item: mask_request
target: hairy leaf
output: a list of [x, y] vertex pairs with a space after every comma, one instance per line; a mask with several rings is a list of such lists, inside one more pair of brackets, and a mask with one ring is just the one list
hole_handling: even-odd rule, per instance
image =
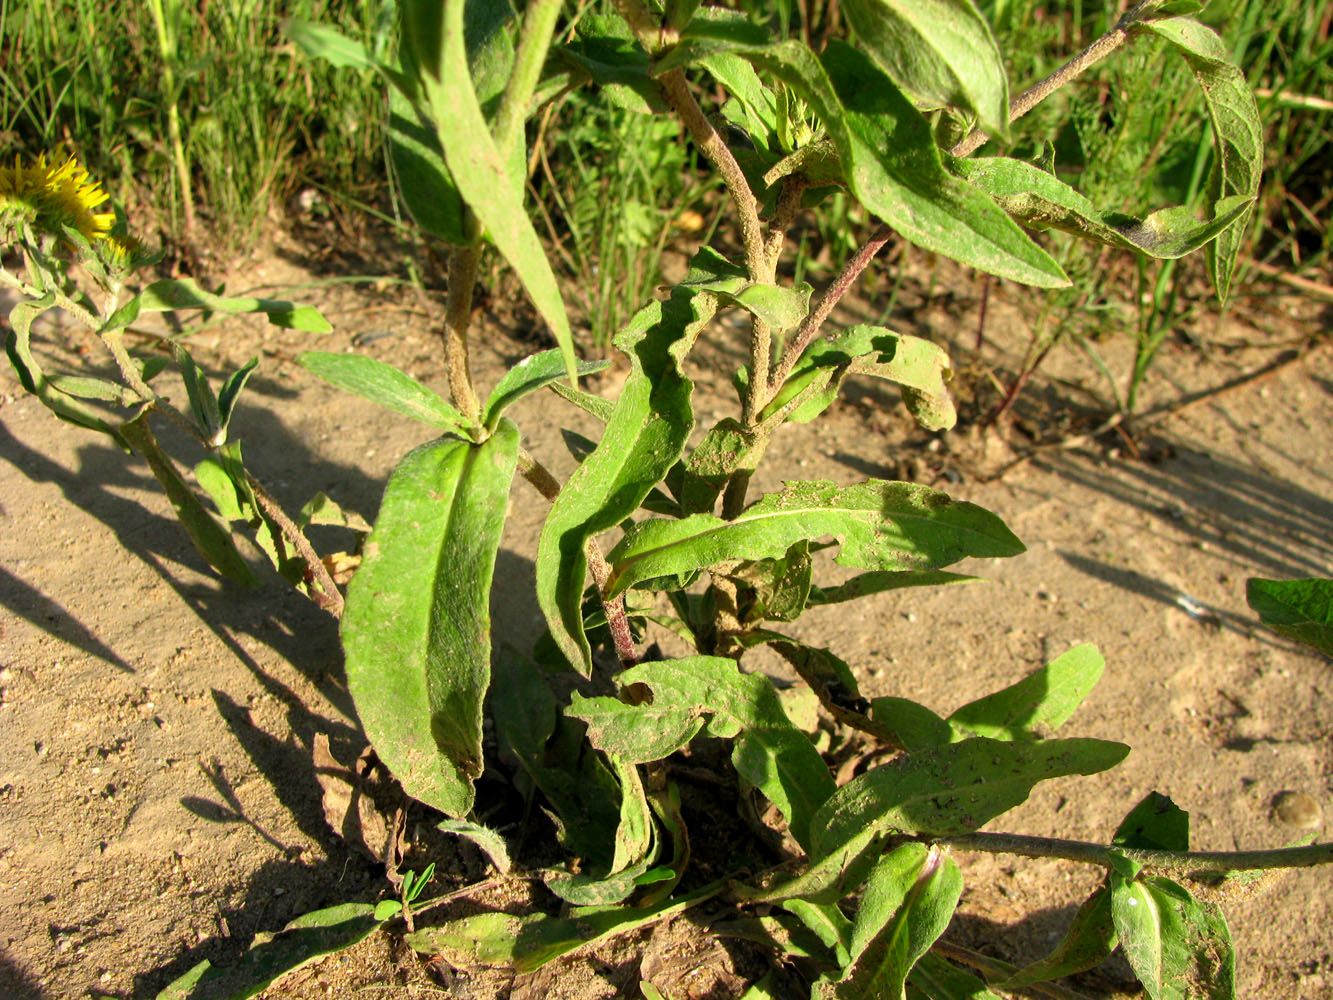
[[349, 688], [366, 732], [379, 755], [410, 795], [456, 818], [469, 813], [473, 798], [472, 780], [482, 771], [482, 708], [490, 677], [490, 589], [519, 442], [518, 429], [506, 419], [482, 445], [445, 437], [417, 448], [402, 460], [390, 478], [375, 527], [367, 541], [364, 560], [351, 585], [341, 626]]
[[214, 454], [198, 462], [193, 470], [196, 480], [214, 502], [223, 518], [232, 521], [244, 521], [253, 531], [256, 544], [267, 555], [275, 570], [291, 583], [296, 584], [303, 580], [306, 564], [304, 559], [291, 553], [281, 528], [261, 507], [245, 474], [240, 441], [232, 441], [218, 448]]
[[814, 902], [810, 900], [792, 898], [781, 903], [782, 907], [801, 921], [825, 946], [833, 951], [840, 967], [850, 960], [849, 948], [852, 929], [852, 923], [835, 902]]
[[501, 874], [508, 874], [513, 866], [505, 839], [496, 831], [484, 825], [465, 820], [447, 819], [437, 823], [437, 829], [444, 833], [462, 837], [468, 840], [483, 852]]
[[49, 293], [40, 299], [18, 302], [9, 313], [9, 323], [4, 339], [6, 352], [24, 389], [35, 396], [58, 417], [76, 425], [108, 434], [123, 448], [129, 451], [129, 446], [119, 431], [102, 418], [97, 411], [61, 389], [46, 376], [31, 350], [30, 341], [32, 323], [38, 315], [52, 307], [55, 301], [54, 294]]
[[647, 871], [656, 854], [656, 831], [641, 778], [635, 765], [614, 754], [609, 754], [609, 759], [620, 787], [619, 821], [615, 830], [611, 862], [607, 871], [590, 871], [574, 874], [559, 871], [546, 879], [547, 887], [563, 899], [576, 905], [605, 905], [622, 901], [637, 887], [639, 878]]
[[218, 403], [221, 422], [220, 430], [224, 439], [241, 393], [259, 364], [259, 356], [253, 356], [243, 365], [225, 379], [218, 395]]
[[384, 362], [360, 355], [310, 351], [297, 356], [297, 361], [305, 368], [331, 384], [367, 399], [402, 415], [445, 431], [466, 435], [467, 423], [464, 417], [440, 396], [400, 370]]
[[499, 912], [478, 914], [419, 930], [404, 937], [407, 944], [420, 953], [442, 957], [454, 967], [465, 969], [481, 966], [506, 966], [521, 972], [530, 972], [563, 955], [621, 933], [632, 931], [673, 916], [717, 894], [723, 887], [723, 883], [715, 883], [681, 897], [644, 909], [618, 906], [575, 907], [567, 918], [558, 918], [539, 913], [517, 916]]
[[932, 857], [932, 849], [923, 843], [909, 842], [885, 853], [878, 859], [867, 880], [858, 905], [849, 943], [852, 956], [859, 956], [894, 917], [921, 876], [928, 857], [931, 856], [932, 872], [939, 864], [938, 852]]
[[1060, 943], [1050, 955], [1018, 970], [998, 985], [1008, 989], [1017, 989], [1075, 974], [1095, 967], [1110, 957], [1118, 942], [1112, 914], [1110, 888], [1102, 885], [1086, 900], [1075, 914], [1069, 930]]
[[427, 234], [454, 246], [466, 245], [472, 237], [464, 225], [465, 213], [464, 202], [446, 162], [437, 132], [399, 88], [390, 87], [388, 128], [387, 133], [390, 160], [403, 204], [420, 230]]
[[925, 248], [999, 276], [1042, 287], [1064, 287], [1069, 281], [1055, 261], [1033, 242], [988, 196], [947, 172], [926, 120], [869, 58], [842, 42], [830, 42], [821, 60], [798, 40], [771, 42], [764, 30], [724, 15], [695, 18], [677, 46], [655, 64], [658, 72], [677, 66], [701, 64], [720, 53], [734, 53], [747, 59], [762, 75], [778, 79], [794, 90], [817, 113], [836, 149], [846, 183], [860, 201], [904, 237]]
[[759, 789], [781, 810], [796, 841], [808, 846], [810, 817], [835, 788], [830, 773], [808, 738], [791, 724], [770, 681], [761, 674], [743, 674], [732, 659], [698, 656], [640, 664], [617, 677], [624, 691], [644, 684], [653, 694], [646, 704], [630, 705], [613, 698], [585, 698], [575, 693], [569, 714], [588, 723], [588, 738], [595, 746], [635, 762], [658, 760], [685, 745], [707, 725], [710, 735], [734, 737], [732, 761], [741, 777]]
[[820, 859], [870, 832], [948, 835], [970, 832], [1025, 801], [1033, 786], [1041, 780], [1073, 774], [1089, 775], [1105, 770], [1122, 761], [1130, 749], [1123, 744], [1091, 739], [1063, 739], [1032, 743], [1011, 743], [977, 737], [944, 746], [928, 747], [862, 774], [840, 788], [820, 809], [813, 822], [813, 858]]
[[[1137, 29], [1150, 32], [1174, 45], [1188, 63], [1203, 94], [1213, 128], [1215, 146], [1210, 195], [1214, 217], [1222, 216], [1235, 195], [1248, 199], [1251, 205], [1257, 196], [1263, 167], [1263, 130], [1255, 98], [1247, 83], [1243, 71], [1234, 64], [1217, 34], [1191, 17], [1177, 17], [1143, 21]], [[1207, 249], [1212, 280], [1219, 300], [1226, 302], [1235, 265], [1246, 230], [1247, 212], [1237, 224], [1221, 233]]]
[[424, 79], [429, 113], [437, 128], [447, 127], [447, 134], [441, 137], [445, 161], [463, 199], [487, 231], [491, 240], [515, 271], [560, 348], [571, 383], [576, 382], [576, 358], [569, 321], [553, 271], [523, 205], [523, 178], [514, 176], [511, 152], [496, 149], [469, 70], [465, 14], [466, 0], [444, 0], [442, 54], [437, 81]]
[[1216, 905], [1199, 903], [1180, 885], [1163, 877], [1149, 877], [1131, 880], [1114, 870], [1110, 875], [1112, 917], [1124, 954], [1151, 1000], [1232, 1000], [1234, 996], [1234, 953], [1225, 919]]
[[903, 698], [887, 696], [873, 699], [871, 703], [871, 716], [877, 731], [888, 733], [884, 738], [891, 744], [899, 745], [910, 752], [948, 744], [955, 741], [959, 734], [949, 723], [927, 707]]
[[977, 735], [1006, 740], [1026, 740], [1039, 739], [1058, 728], [1072, 715], [1101, 677], [1105, 662], [1093, 644], [1082, 644], [1068, 651], [1014, 685], [965, 705], [949, 716], [948, 722], [957, 729]]
[[690, 273], [682, 283], [688, 287], [711, 292], [726, 302], [734, 303], [769, 324], [775, 334], [793, 329], [804, 319], [809, 310], [809, 300], [814, 288], [804, 281], [788, 287], [758, 283], [750, 280], [744, 268], [728, 261], [710, 248], [704, 248], [693, 260]]
[[615, 105], [645, 114], [662, 113], [669, 108], [650, 72], [650, 57], [635, 39], [627, 22], [617, 15], [590, 13], [583, 14], [577, 24], [575, 39], [561, 46], [553, 46], [553, 55], [563, 60], [597, 85], [600, 92]]
[[153, 282], [137, 296], [140, 311], [171, 311], [194, 309], [224, 312], [229, 314], [264, 313], [270, 323], [279, 327], [321, 334], [330, 332], [333, 328], [315, 307], [295, 305], [291, 302], [247, 297], [226, 297], [207, 292], [190, 279], [170, 279]]
[[981, 578], [944, 571], [929, 570], [923, 571], [874, 571], [857, 575], [842, 584], [824, 588], [812, 587], [809, 602], [810, 606], [841, 603], [880, 593], [907, 588], [961, 584], [979, 582]]
[[1152, 791], [1134, 807], [1118, 827], [1112, 841], [1115, 846], [1155, 850], [1177, 851], [1182, 852], [1189, 850], [1189, 813], [1177, 806], [1169, 797]]
[[[418, 97], [416, 52], [410, 41], [398, 50], [404, 76], [411, 84], [390, 87], [388, 135], [390, 156], [402, 199], [414, 221], [424, 232], [455, 246], [470, 244], [476, 237], [466, 221], [463, 199], [446, 162], [438, 133], [427, 112], [413, 101]], [[508, 2], [474, 2], [466, 3], [464, 31], [469, 69], [479, 105], [485, 113], [505, 87], [514, 58], [513, 45], [505, 26], [514, 14]], [[438, 9], [432, 21], [439, 22]]]
[[[558, 348], [528, 356], [507, 371], [493, 389], [483, 409], [482, 421], [489, 428], [493, 428], [505, 410], [523, 397], [560, 380], [565, 373], [563, 358]], [[579, 361], [577, 365], [578, 375], [583, 376], [604, 370], [610, 365], [610, 361]]]
[[1056, 229], [1111, 246], [1136, 250], [1158, 259], [1181, 258], [1214, 240], [1248, 216], [1254, 197], [1240, 193], [1217, 201], [1210, 220], [1199, 220], [1188, 206], [1176, 206], [1158, 210], [1141, 219], [1117, 213], [1099, 213], [1083, 195], [1040, 167], [1008, 157], [962, 159], [953, 165], [964, 178], [990, 194], [1002, 208], [1025, 226], [1035, 229]]
[[1312, 578], [1283, 581], [1251, 578], [1246, 581], [1246, 596], [1248, 605], [1258, 613], [1263, 624], [1279, 634], [1310, 646], [1333, 658], [1333, 580]]
[[929, 430], [949, 429], [956, 421], [956, 413], [947, 385], [952, 376], [950, 361], [943, 349], [925, 339], [899, 334], [884, 327], [857, 325], [832, 336], [815, 341], [801, 356], [783, 387], [762, 413], [767, 418], [804, 392], [807, 399], [793, 406], [786, 419], [797, 424], [812, 421], [833, 402], [848, 375], [861, 374], [884, 379], [902, 385], [905, 403], [921, 425]]
[[[962, 876], [953, 860], [934, 848], [917, 864], [886, 864], [883, 858], [867, 882], [866, 895], [870, 897], [871, 910], [864, 922], [859, 915], [853, 932], [852, 959], [841, 981], [824, 985], [819, 995], [840, 1000], [875, 1000], [904, 997], [907, 974], [948, 926], [962, 892]], [[896, 892], [905, 876], [912, 878], [895, 901]], [[878, 898], [880, 888], [887, 890]]]
[[207, 959], [193, 967], [158, 993], [155, 1000], [246, 1000], [257, 995], [286, 975], [321, 957], [347, 949], [365, 939], [385, 921], [396, 915], [401, 907], [395, 902], [387, 901], [379, 904], [346, 903], [305, 914], [292, 921], [276, 935], [260, 934], [239, 961], [222, 968], [215, 968]]
[[908, 1000], [1003, 1000], [998, 995], [988, 989], [982, 980], [929, 952], [917, 962], [909, 976], [906, 994]]
[[652, 303], [638, 313], [614, 343], [629, 356], [632, 371], [615, 405], [598, 448], [574, 471], [550, 509], [539, 540], [536, 573], [537, 596], [555, 641], [570, 663], [587, 675], [591, 669], [591, 652], [583, 627], [580, 607], [587, 566], [584, 548], [588, 539], [621, 523], [637, 509], [654, 486], [680, 458], [694, 422], [691, 404], [692, 382], [681, 373], [680, 362], [702, 326], [711, 318], [714, 302], [711, 296], [678, 294], [665, 303]]
[[768, 644], [789, 662], [835, 720], [842, 724], [876, 735], [892, 744], [896, 743], [893, 733], [885, 727], [880, 727], [867, 716], [870, 704], [861, 697], [854, 673], [848, 664], [830, 651], [783, 639], [769, 639]]
[[721, 420], [707, 432], [691, 453], [685, 465], [679, 494], [681, 511], [685, 514], [711, 512], [719, 496], [732, 474], [739, 470], [754, 471], [764, 450], [764, 443], [754, 431], [746, 429], [739, 421], [728, 417]]
[[184, 345], [177, 343], [173, 345], [175, 359], [180, 370], [196, 426], [210, 445], [217, 446], [225, 440], [225, 436], [219, 437], [221, 414], [217, 398], [203, 373], [198, 367]]
[[1008, 134], [1009, 105], [1007, 77], [1000, 51], [987, 22], [971, 0], [847, 0], [843, 9], [863, 48], [901, 89], [929, 108], [952, 106], [972, 112], [989, 132]]
[[261, 582], [239, 553], [227, 524], [206, 507], [180, 474], [171, 460], [162, 450], [148, 422], [146, 412], [119, 426], [120, 436], [145, 460], [153, 474], [163, 488], [176, 514], [199, 552], [211, 567], [232, 581], [249, 588], [258, 588]]
[[923, 486], [874, 480], [844, 488], [825, 481], [790, 482], [781, 493], [767, 495], [729, 522], [705, 513], [678, 520], [650, 519], [633, 526], [608, 556], [612, 569], [607, 588], [610, 595], [621, 593], [639, 581], [708, 567], [723, 560], [776, 558], [799, 540], [831, 535], [841, 542], [838, 564], [877, 570], [923, 570], [946, 566], [966, 557], [1002, 557], [1020, 554], [1025, 548], [996, 516], [968, 502], [959, 502]]
[[736, 611], [739, 621], [744, 625], [768, 621], [790, 622], [798, 618], [805, 609], [811, 585], [812, 567], [809, 542], [803, 539], [792, 545], [782, 557], [742, 562], [725, 574], [725, 578], [736, 584]]

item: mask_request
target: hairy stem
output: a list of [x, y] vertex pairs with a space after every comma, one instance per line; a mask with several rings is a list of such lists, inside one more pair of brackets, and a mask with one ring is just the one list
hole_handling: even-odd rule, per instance
[[472, 311], [473, 292], [477, 276], [481, 250], [479, 244], [451, 248], [448, 260], [448, 284], [444, 336], [445, 359], [450, 390], [455, 405], [467, 420], [474, 424], [480, 420], [481, 407], [470, 376], [467, 335]]
[[754, 426], [769, 396], [769, 373], [771, 368], [772, 332], [769, 324], [757, 316], [751, 316], [750, 354], [751, 358], [751, 375], [742, 405], [742, 424], [748, 428]]
[[[602, 601], [618, 659], [624, 669], [635, 665], [639, 660], [625, 610], [623, 595], [608, 600], [603, 597]], [[518, 472], [548, 501], [554, 502], [562, 487], [550, 472], [525, 449], [519, 449], [518, 456]], [[611, 571], [594, 539], [589, 538], [584, 549], [589, 568], [600, 594], [604, 594]]]
[[[1009, 120], [1014, 121], [1028, 113], [1050, 95], [1070, 82], [1084, 71], [1108, 56], [1127, 40], [1131, 29], [1153, 0], [1141, 0], [1123, 15], [1114, 27], [1053, 73], [1021, 94], [1010, 103]], [[968, 156], [991, 137], [984, 130], [975, 130], [950, 150], [951, 156], [960, 157]]]
[[699, 149], [721, 177], [736, 208], [744, 249], [747, 271], [752, 281], [771, 284], [774, 280], [774, 269], [770, 267], [762, 228], [758, 214], [758, 202], [731, 150], [705, 115], [689, 89], [683, 71], [674, 69], [661, 76], [660, 81], [664, 95], [686, 126]]
[[562, 0], [531, 0], [524, 10], [522, 27], [514, 67], [501, 100], [492, 134], [500, 154], [507, 159], [509, 150], [516, 140], [525, 123], [529, 106], [553, 37], [557, 18], [562, 7]]
[[344, 600], [336, 584], [322, 560], [301, 531], [261, 483], [249, 471], [245, 469], [246, 480], [253, 492], [256, 503], [267, 517], [277, 525], [285, 538], [304, 560], [315, 587], [311, 588], [311, 597], [318, 606], [340, 618], [344, 608]]
[[892, 236], [892, 231], [886, 226], [879, 226], [867, 241], [848, 261], [841, 272], [827, 289], [799, 327], [783, 354], [782, 358], [769, 381], [770, 394], [777, 392], [785, 382], [802, 353], [818, 335], [823, 324], [837, 303], [847, 292], [879, 251]]
[[1231, 872], [1314, 866], [1333, 863], [1333, 843], [1277, 849], [1227, 852], [1210, 851], [1184, 852], [1115, 847], [1085, 842], [999, 833], [974, 833], [962, 836], [930, 839], [935, 843], [966, 851], [1009, 854], [1038, 858], [1059, 858], [1111, 868], [1113, 854], [1121, 855], [1150, 869], [1186, 876], [1201, 874], [1223, 874]]

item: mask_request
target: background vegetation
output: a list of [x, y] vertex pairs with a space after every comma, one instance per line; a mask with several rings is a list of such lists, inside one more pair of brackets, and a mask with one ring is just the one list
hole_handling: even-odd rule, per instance
[[[223, 259], [252, 242], [262, 226], [330, 212], [365, 219], [364, 211], [391, 222], [397, 216], [382, 138], [387, 111], [380, 81], [303, 57], [281, 31], [288, 17], [333, 24], [377, 53], [392, 45], [392, 0], [230, 0], [220, 3], [157, 0], [116, 9], [102, 0], [0, 0], [0, 142], [8, 156], [64, 150], [78, 155], [116, 198], [134, 208], [140, 233], [149, 211], [164, 245], [179, 251], [208, 249]], [[589, 349], [602, 350], [632, 304], [660, 280], [661, 254], [675, 236], [707, 236], [721, 192], [705, 189], [688, 143], [657, 146], [646, 133], [675, 126], [596, 103], [575, 91], [543, 118], [544, 154], [530, 164], [531, 182], [553, 208], [538, 224], [567, 274]], [[1212, 0], [1200, 16], [1228, 38], [1258, 95], [1267, 133], [1265, 184], [1237, 276], [1318, 278], [1328, 263], [1333, 175], [1333, 52], [1329, 8], [1310, 3]], [[1211, 143], [1188, 72], [1156, 46], [1142, 44], [1101, 63], [1021, 122], [1015, 155], [1053, 161], [1103, 211], [1198, 202], [1210, 165]], [[1104, 252], [1053, 233], [1052, 246], [1076, 288], [1033, 297], [1032, 339], [1016, 390], [1056, 342], [1074, 342], [1096, 355], [1098, 340], [1119, 332], [1137, 337], [1138, 360], [1128, 377], [1108, 381], [1108, 406], [1132, 409], [1138, 385], [1160, 344], [1186, 314], [1217, 308], [1204, 289], [1201, 258], [1157, 263]], [[981, 6], [993, 23], [1017, 90], [1048, 74], [1062, 57], [1100, 35], [1119, 15], [1119, 4], [1105, 0], [1055, 4], [1041, 0], [994, 0]], [[844, 208], [836, 201], [792, 235], [802, 242], [796, 269], [824, 277], [856, 247]], [[765, 6], [816, 44], [843, 31], [836, 5], [813, 0], [782, 0]], [[1129, 82], [1147, 70], [1161, 86], [1130, 101]], [[661, 205], [692, 205], [668, 217]]]

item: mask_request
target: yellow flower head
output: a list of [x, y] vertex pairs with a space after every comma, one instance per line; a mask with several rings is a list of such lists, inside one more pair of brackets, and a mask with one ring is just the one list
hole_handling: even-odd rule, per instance
[[0, 223], [18, 217], [29, 217], [40, 229], [60, 235], [66, 226], [78, 232], [86, 239], [105, 238], [115, 220], [114, 214], [94, 212], [108, 197], [97, 182], [91, 181], [87, 170], [72, 156], [59, 166], [49, 165], [43, 154], [33, 166], [24, 166], [16, 156], [13, 168], [0, 167]]

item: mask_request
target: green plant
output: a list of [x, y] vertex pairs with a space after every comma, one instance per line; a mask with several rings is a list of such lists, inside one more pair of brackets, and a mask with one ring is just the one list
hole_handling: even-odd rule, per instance
[[[554, 141], [549, 152], [539, 143], [533, 153], [539, 164], [535, 205], [551, 204], [542, 216], [547, 244], [555, 249], [563, 271], [571, 278], [595, 352], [605, 356], [610, 350], [612, 336], [662, 281], [661, 264], [664, 249], [673, 236], [701, 229], [704, 186], [700, 183], [692, 149], [675, 141], [676, 130], [671, 120], [615, 104], [604, 103], [580, 88], [548, 106], [542, 117]], [[585, 25], [601, 23], [588, 16]]]
[[[1219, 179], [1214, 137], [1193, 126], [1201, 106], [1216, 102], [1220, 89], [1244, 87], [1242, 75], [1221, 65], [1210, 75], [1175, 58], [1170, 43], [1160, 40], [1107, 63], [1033, 115], [1014, 148], [1016, 154], [1037, 160], [1069, 180], [1098, 205], [1121, 206], [1173, 202], [1199, 209]], [[1333, 111], [1300, 97], [1327, 89], [1328, 34], [1316, 11], [1297, 6], [1274, 9], [1253, 0], [1210, 4], [1199, 16], [1229, 40], [1233, 60], [1259, 89], [1258, 117], [1268, 141], [1264, 185], [1250, 234], [1240, 226], [1228, 238], [1261, 251], [1267, 260], [1284, 253], [1293, 266], [1323, 259], [1328, 229], [1301, 199], [1324, 189], [1308, 168], [1328, 145], [1327, 115]], [[1205, 302], [1199, 268], [1182, 259], [1155, 260], [1146, 255], [1118, 262], [1099, 249], [1069, 238], [1052, 249], [1074, 280], [1070, 288], [1049, 291], [1036, 309], [1031, 337], [1017, 374], [990, 415], [992, 421], [1009, 407], [1055, 346], [1072, 341], [1089, 353], [1108, 390], [1108, 407], [1119, 417], [1132, 416], [1140, 407], [1140, 392], [1163, 343], [1193, 314], [1226, 307], [1230, 288], [1218, 285], [1216, 269], [1208, 269], [1216, 301]], [[993, 4], [987, 8], [1018, 75], [1040, 77], [1053, 68], [1050, 52], [1098, 36], [1119, 15], [1113, 4], [1075, 3], [1072, 17], [1057, 16], [1044, 2]], [[1134, 359], [1127, 373], [1115, 373], [1100, 357], [1098, 342], [1126, 334], [1134, 339]], [[1138, 85], [1145, 77], [1155, 82], [1150, 89]], [[1229, 50], [1214, 48], [1219, 60]]]
[[[359, 78], [304, 60], [280, 34], [284, 16], [333, 19], [375, 52], [387, 45], [392, 11], [377, 0], [333, 4], [318, 0], [254, 0], [205, 5], [168, 0], [116, 7], [101, 0], [7, 3], [0, 14], [0, 130], [6, 149], [33, 157], [63, 147], [76, 152], [118, 197], [160, 213], [160, 230], [175, 242], [227, 253], [249, 241], [270, 212], [307, 184], [349, 195], [382, 187], [370, 178], [382, 162], [382, 90], [372, 73]], [[142, 233], [147, 212], [137, 214]]]
[[[1333, 845], [1242, 853], [1190, 853], [1187, 814], [1159, 795], [1140, 802], [1105, 845], [976, 832], [1023, 801], [1038, 781], [1113, 768], [1130, 750], [1123, 743], [1055, 736], [1098, 680], [1103, 662], [1092, 646], [1076, 646], [1016, 684], [948, 713], [896, 697], [862, 698], [852, 666], [789, 633], [805, 608], [968, 579], [947, 569], [966, 557], [1016, 557], [1024, 547], [995, 514], [923, 486], [870, 479], [844, 488], [823, 480], [794, 481], [752, 501], [749, 486], [779, 425], [815, 421], [853, 376], [893, 382], [918, 423], [935, 432], [953, 426], [949, 359], [937, 345], [875, 325], [825, 332], [829, 312], [893, 234], [1001, 277], [1049, 288], [1068, 282], [1060, 266], [1013, 221], [1167, 258], [1209, 245], [1215, 281], [1226, 287], [1257, 182], [1257, 116], [1212, 33], [1188, 16], [1188, 2], [1138, 4], [1091, 49], [1011, 105], [999, 50], [972, 0], [844, 0], [857, 44], [831, 39], [821, 53], [732, 11], [672, 0], [663, 17], [630, 0], [578, 49], [554, 48], [560, 0], [532, 0], [517, 25], [507, 2], [406, 0], [398, 55], [390, 60], [324, 26], [293, 22], [290, 34], [311, 53], [382, 76], [392, 91], [391, 143], [405, 201], [423, 232], [450, 245], [445, 353], [452, 403], [388, 364], [355, 355], [308, 352], [299, 360], [315, 374], [442, 432], [398, 463], [345, 602], [299, 529], [327, 505], [287, 519], [248, 472], [226, 429], [248, 369], [212, 391], [180, 344], [174, 354], [191, 407], [183, 414], [151, 388], [147, 369], [124, 351], [120, 333], [145, 308], [251, 309], [289, 325], [315, 326], [319, 318], [285, 303], [221, 299], [186, 283], [155, 283], [124, 299], [125, 269], [108, 257], [118, 236], [55, 224], [38, 175], [32, 197], [14, 200], [13, 235], [26, 253], [28, 277], [7, 279], [34, 300], [16, 307], [8, 347], [25, 386], [61, 415], [123, 438], [150, 462], [209, 561], [239, 577], [229, 536], [156, 445], [147, 423], [156, 414], [184, 425], [209, 452], [195, 474], [226, 518], [248, 521], [277, 568], [340, 617], [348, 685], [370, 742], [410, 796], [451, 818], [441, 828], [476, 841], [507, 870], [503, 838], [475, 820], [477, 778], [504, 770], [548, 811], [568, 859], [532, 873], [571, 908], [566, 913], [482, 913], [415, 928], [406, 941], [449, 962], [534, 968], [580, 947], [725, 897], [735, 908], [714, 926], [806, 960], [812, 997], [989, 997], [1096, 966], [1119, 945], [1150, 997], [1231, 997], [1234, 959], [1223, 915], [1177, 882], [1333, 860]], [[740, 240], [736, 261], [705, 247], [667, 298], [643, 305], [613, 339], [631, 369], [614, 402], [581, 391], [577, 378], [605, 364], [580, 362], [554, 271], [525, 209], [526, 120], [563, 89], [586, 85], [643, 100], [643, 114], [673, 114], [726, 187]], [[1209, 220], [1177, 207], [1137, 218], [1103, 212], [1052, 174], [1016, 159], [966, 157], [984, 138], [975, 129], [945, 152], [919, 107], [945, 107], [960, 127], [998, 131], [1084, 67], [1135, 37], [1166, 38], [1229, 111], [1210, 115], [1224, 153]], [[1107, 871], [1052, 956], [1017, 970], [941, 940], [963, 890], [955, 850], [1071, 858]], [[482, 399], [468, 369], [470, 298], [486, 247], [512, 267], [559, 346], [512, 367]], [[490, 590], [512, 483], [522, 476], [549, 505], [536, 555], [536, 596], [548, 630], [530, 651], [491, 643]], [[882, 222], [823, 293], [776, 277], [792, 222], [840, 189]], [[690, 813], [672, 777], [679, 753], [705, 759], [757, 832], [706, 876], [691, 865]], [[737, 413], [707, 428], [694, 448], [689, 349], [722, 311], [739, 309], [749, 322], [747, 362], [736, 371]], [[563, 485], [524, 446], [510, 405], [547, 388], [604, 422], [602, 436]], [[112, 353], [122, 382], [44, 376], [30, 349], [31, 315], [55, 302], [71, 304]], [[851, 732], [894, 754], [839, 786], [816, 744]], [[741, 663], [759, 645], [784, 657], [806, 684], [806, 709]], [[101, 309], [89, 309], [61, 266], [60, 244], [72, 245], [99, 286]], [[728, 95], [716, 113], [747, 137], [729, 144], [696, 98], [691, 75]], [[81, 395], [130, 405], [135, 416], [116, 426], [88, 416]], [[658, 659], [641, 648], [648, 624], [666, 627], [679, 651]], [[861, 572], [838, 584], [814, 582], [835, 548], [837, 564]], [[358, 930], [381, 915], [363, 908], [352, 914]], [[809, 699], [831, 720], [821, 736]]]

